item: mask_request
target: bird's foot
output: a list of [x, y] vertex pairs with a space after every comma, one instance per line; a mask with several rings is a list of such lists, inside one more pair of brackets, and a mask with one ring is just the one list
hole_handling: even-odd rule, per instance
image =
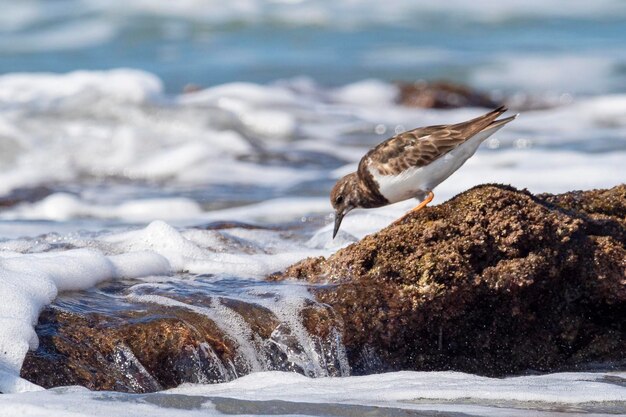
[[[427, 196], [425, 200], [415, 207], [408, 212], [407, 213], [407, 214], [411, 213], [414, 214], [416, 213], [425, 207], [433, 200], [434, 196], [433, 192], [429, 191]], [[406, 215], [392, 223], [392, 225], [395, 225], [399, 223]]]

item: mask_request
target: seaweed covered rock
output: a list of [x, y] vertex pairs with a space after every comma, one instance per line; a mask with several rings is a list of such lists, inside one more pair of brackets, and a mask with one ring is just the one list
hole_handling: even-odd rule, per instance
[[619, 185], [613, 189], [538, 196], [506, 186], [483, 185], [464, 192], [446, 203], [409, 214], [391, 226], [341, 250], [328, 258], [310, 258], [294, 265], [272, 279], [299, 279], [322, 284], [315, 289], [316, 298], [332, 306], [344, 321], [344, 341], [353, 372], [358, 374], [394, 370], [457, 370], [489, 375], [502, 375], [532, 370], [543, 371], [586, 368], [598, 363], [624, 367], [626, 357], [626, 185]]

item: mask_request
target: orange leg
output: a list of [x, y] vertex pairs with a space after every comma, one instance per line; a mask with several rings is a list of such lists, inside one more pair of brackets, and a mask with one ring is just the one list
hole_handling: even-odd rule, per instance
[[422, 209], [429, 203], [433, 200], [434, 196], [433, 192], [431, 191], [429, 191], [427, 198], [418, 205], [409, 211], [411, 213], [415, 213], [421, 210]]
[[[422, 209], [429, 203], [433, 200], [434, 196], [434, 194], [430, 190], [427, 196], [427, 198], [418, 205], [412, 209], [407, 213], [415, 213], [421, 210]], [[392, 225], [395, 225], [401, 222], [406, 216], [406, 215], [392, 223]]]

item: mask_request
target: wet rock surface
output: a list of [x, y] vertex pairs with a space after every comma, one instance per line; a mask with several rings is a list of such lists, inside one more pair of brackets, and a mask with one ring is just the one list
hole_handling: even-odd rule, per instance
[[441, 81], [429, 82], [421, 80], [412, 83], [406, 82], [400, 82], [396, 83], [399, 90], [398, 103], [407, 106], [412, 107], [446, 109], [464, 107], [477, 107], [494, 108], [503, 104], [486, 93], [475, 90], [467, 86], [447, 81]]
[[343, 319], [344, 341], [352, 371], [357, 374], [395, 370], [455, 370], [495, 376], [524, 372], [591, 368], [596, 365], [625, 368], [626, 361], [626, 184], [607, 190], [536, 196], [506, 186], [486, 185], [471, 189], [443, 204], [408, 214], [397, 223], [339, 251], [328, 258], [309, 258], [272, 277], [276, 280], [297, 279], [320, 284], [314, 291], [317, 299], [331, 306]]
[[[200, 383], [226, 382], [254, 371], [275, 370], [297, 372], [311, 376], [345, 375], [349, 371], [342, 346], [335, 313], [327, 306], [305, 298], [290, 307], [276, 303], [280, 308], [275, 311], [251, 300], [211, 295], [207, 292], [188, 289], [184, 293], [179, 287], [175, 292], [180, 295], [173, 301], [149, 302], [140, 295], [128, 296], [128, 289], [100, 288], [85, 294], [65, 294], [42, 312], [36, 329], [39, 339], [39, 348], [28, 353], [21, 371], [21, 376], [46, 388], [68, 385], [81, 385], [91, 389], [143, 393], [175, 387], [185, 382]], [[150, 293], [150, 297], [173, 297], [166, 290], [160, 294]], [[269, 288], [260, 298], [274, 296]]]
[[0, 209], [12, 207], [22, 203], [27, 203], [40, 200], [48, 196], [54, 192], [52, 189], [44, 186], [37, 186], [39, 187], [27, 188], [18, 188], [5, 195], [0, 196]]

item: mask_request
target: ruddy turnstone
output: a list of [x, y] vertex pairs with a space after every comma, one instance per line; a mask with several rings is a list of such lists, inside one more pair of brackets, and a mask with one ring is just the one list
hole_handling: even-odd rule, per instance
[[432, 190], [458, 169], [468, 159], [473, 155], [480, 144], [506, 124], [515, 119], [517, 115], [497, 120], [500, 115], [508, 110], [504, 105], [493, 111], [471, 120], [455, 124], [423, 127], [401, 133], [386, 140], [369, 151], [360, 161], [357, 171], [343, 177], [335, 185], [331, 193], [331, 203], [335, 211], [333, 238], [337, 235], [343, 217], [354, 208], [376, 208], [412, 198], [418, 199], [421, 203], [411, 210], [418, 211], [427, 205], [434, 197]]

